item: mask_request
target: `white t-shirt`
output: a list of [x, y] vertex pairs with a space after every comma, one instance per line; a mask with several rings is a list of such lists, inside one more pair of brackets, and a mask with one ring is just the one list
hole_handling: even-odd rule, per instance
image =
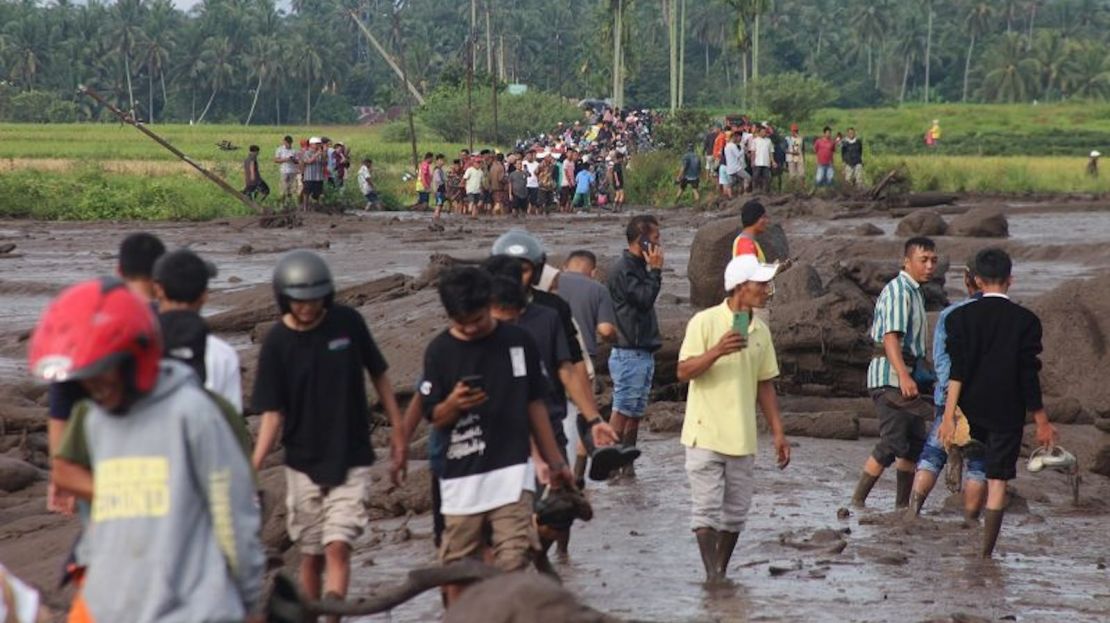
[[766, 137], [758, 137], [752, 140], [752, 148], [754, 153], [753, 164], [757, 167], [771, 167], [773, 147], [772, 141]]
[[[297, 152], [282, 145], [275, 152], [275, 158], [279, 160], [284, 159], [296, 157]], [[295, 174], [297, 171], [297, 164], [291, 161], [280, 162], [280, 171], [282, 175]]]
[[239, 358], [234, 348], [224, 340], [209, 333], [206, 342], [205, 362], [206, 372], [205, 388], [221, 396], [234, 406], [238, 412], [242, 414], [242, 395]]
[[481, 169], [472, 166], [464, 172], [463, 179], [465, 182], [465, 189], [467, 194], [479, 194], [481, 191], [481, 185], [483, 177], [483, 173]]
[[726, 170], [728, 174], [732, 175], [737, 173], [744, 168], [744, 158], [743, 153], [738, 145], [734, 142], [730, 141], [726, 145], [724, 152]]
[[370, 193], [374, 190], [371, 180], [371, 173], [369, 169], [366, 165], [362, 165], [357, 174], [357, 178], [360, 190], [363, 195], [366, 195]]
[[537, 161], [524, 161], [523, 165], [528, 174], [527, 185], [528, 188], [539, 188], [539, 183], [537, 173], [540, 163]]

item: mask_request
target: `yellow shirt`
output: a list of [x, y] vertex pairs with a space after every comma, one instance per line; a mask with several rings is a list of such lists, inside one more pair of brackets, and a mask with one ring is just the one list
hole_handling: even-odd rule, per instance
[[[778, 377], [779, 370], [769, 329], [760, 319], [753, 318], [750, 325], [747, 345], [742, 351], [720, 358], [705, 372], [690, 382], [681, 442], [688, 447], [700, 447], [731, 456], [755, 455], [757, 448], [756, 406], [758, 383]], [[702, 355], [715, 345], [732, 328], [733, 314], [727, 302], [699, 312], [689, 322], [679, 355], [679, 361]]]

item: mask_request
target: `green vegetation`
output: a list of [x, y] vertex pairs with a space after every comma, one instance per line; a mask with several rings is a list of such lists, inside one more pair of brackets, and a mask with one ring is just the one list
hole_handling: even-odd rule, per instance
[[[506, 95], [503, 90], [499, 93], [497, 126], [494, 125], [492, 91], [488, 88], [473, 88], [471, 95], [471, 107], [475, 140], [487, 144], [508, 144], [553, 129], [558, 122], [571, 122], [581, 118], [581, 112], [567, 100], [551, 94], [532, 91], [519, 95]], [[431, 94], [418, 112], [419, 118], [435, 132], [449, 140], [457, 142], [467, 142], [469, 137], [468, 112], [468, 97], [465, 88], [444, 87]]]

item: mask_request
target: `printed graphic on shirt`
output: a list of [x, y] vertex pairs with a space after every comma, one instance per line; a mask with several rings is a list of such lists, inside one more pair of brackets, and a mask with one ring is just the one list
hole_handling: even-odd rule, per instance
[[95, 471], [92, 517], [93, 523], [117, 519], [163, 517], [168, 514], [170, 507], [169, 482], [169, 463], [166, 457], [153, 456], [107, 459], [96, 464]]
[[345, 350], [349, 347], [351, 341], [349, 337], [341, 337], [329, 341], [328, 346], [329, 351], [335, 352]]
[[448, 460], [458, 460], [475, 454], [484, 455], [486, 448], [485, 434], [481, 426], [481, 417], [477, 414], [469, 413], [458, 421], [452, 430], [447, 453]]
[[514, 378], [521, 378], [527, 376], [527, 366], [523, 347], [512, 347], [510, 350], [510, 355], [513, 373]]

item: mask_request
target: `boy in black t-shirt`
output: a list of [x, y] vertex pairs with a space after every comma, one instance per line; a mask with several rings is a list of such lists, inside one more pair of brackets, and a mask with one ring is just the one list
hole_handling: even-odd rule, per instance
[[[435, 428], [448, 434], [446, 457], [440, 482], [445, 531], [439, 555], [442, 562], [448, 563], [478, 554], [484, 544], [484, 533], [488, 528], [496, 566], [507, 572], [527, 567], [538, 544], [532, 517], [534, 469], [529, 457], [533, 437], [549, 468], [552, 485], [558, 487], [571, 483], [573, 478], [556, 444], [544, 402], [547, 391], [535, 342], [523, 329], [495, 321], [491, 315], [491, 276], [476, 268], [460, 268], [440, 278], [439, 293], [451, 325], [428, 345], [420, 391], [425, 415]], [[460, 587], [448, 587], [448, 604], [458, 597]]]
[[369, 409], [363, 372], [367, 371], [392, 425], [394, 454], [402, 442], [401, 417], [387, 372], [387, 365], [359, 312], [333, 302], [334, 286], [330, 271], [322, 258], [312, 252], [300, 250], [283, 255], [274, 272], [273, 284], [282, 319], [267, 335], [262, 346], [252, 404], [263, 416], [251, 463], [258, 469], [280, 434], [285, 451], [289, 535], [301, 548], [300, 582], [307, 595], [318, 600], [321, 593], [321, 577], [326, 567], [325, 596], [342, 599], [348, 590], [351, 545], [368, 522], [365, 504], [371, 482], [369, 468], [373, 461], [368, 416]]

